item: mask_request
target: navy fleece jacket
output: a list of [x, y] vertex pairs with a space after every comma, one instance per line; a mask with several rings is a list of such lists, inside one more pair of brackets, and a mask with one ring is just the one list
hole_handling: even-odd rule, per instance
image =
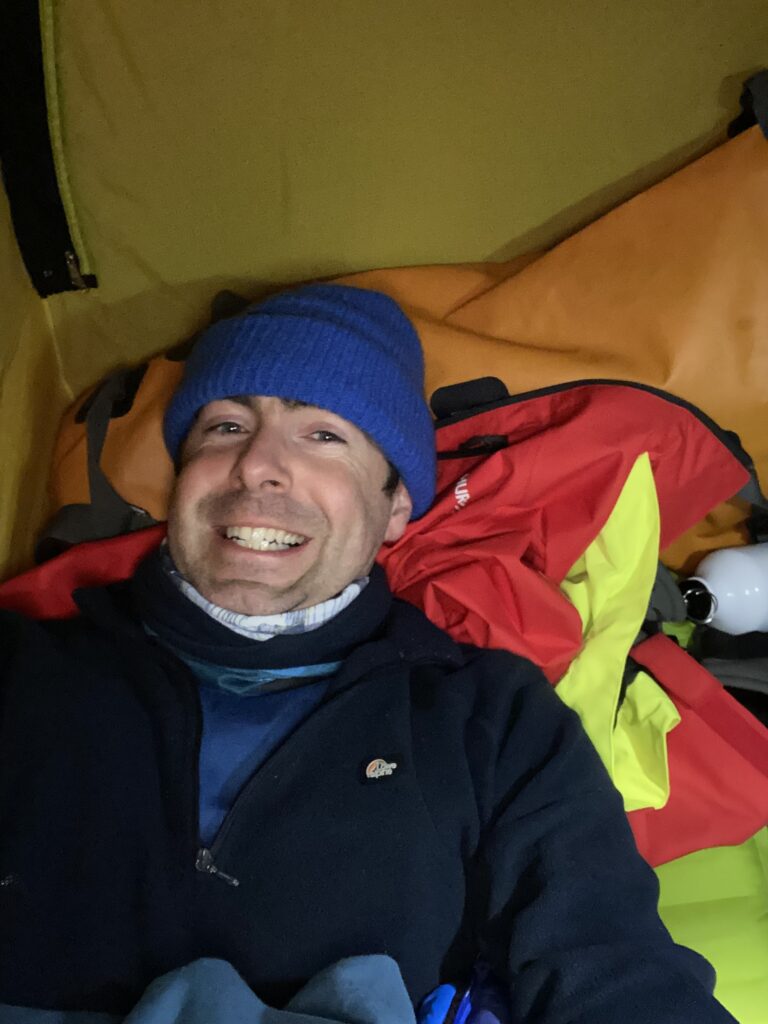
[[[711, 996], [712, 971], [700, 957], [674, 944], [656, 914], [656, 877], [638, 855], [619, 798], [577, 719], [532, 664], [510, 654], [457, 645], [413, 607], [393, 600], [379, 571], [354, 603], [314, 633], [253, 644], [220, 627], [182, 597], [151, 556], [131, 583], [77, 594], [83, 615], [74, 621], [37, 623], [7, 613], [0, 616], [0, 1003], [126, 1013], [154, 978], [203, 956], [227, 960], [267, 1004], [280, 1007], [321, 969], [347, 956], [384, 952], [396, 960], [414, 1005], [440, 982], [466, 980], [478, 955], [507, 983], [513, 1020], [530, 1024], [722, 1024], [733, 1019]], [[278, 668], [343, 661], [318, 707], [283, 741], [245, 783], [206, 857], [199, 856], [198, 776], [201, 712], [197, 681], [185, 665], [144, 632], [143, 621], [189, 652], [234, 667]]]

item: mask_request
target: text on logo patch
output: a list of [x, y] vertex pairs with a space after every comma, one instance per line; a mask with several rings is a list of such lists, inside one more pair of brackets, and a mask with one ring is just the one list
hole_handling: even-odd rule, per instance
[[391, 776], [397, 767], [397, 763], [393, 762], [388, 762], [380, 757], [371, 761], [367, 766], [365, 770], [366, 779], [376, 779], [387, 776]]

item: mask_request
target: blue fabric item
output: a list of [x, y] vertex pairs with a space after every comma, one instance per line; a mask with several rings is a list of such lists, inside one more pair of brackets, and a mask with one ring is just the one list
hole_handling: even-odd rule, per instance
[[50, 1010], [0, 1004], [0, 1024], [121, 1024], [123, 1017], [114, 1014], [91, 1011], [72, 1011]]
[[267, 395], [302, 401], [334, 412], [367, 433], [397, 468], [413, 501], [413, 519], [426, 512], [435, 495], [436, 461], [433, 422], [424, 397], [424, 359], [416, 330], [395, 301], [382, 293], [340, 285], [310, 285], [269, 298], [236, 317], [215, 323], [200, 336], [186, 364], [184, 376], [165, 413], [164, 440], [174, 461], [199, 409], [214, 400], [237, 395]]
[[509, 1003], [509, 996], [507, 990], [493, 974], [487, 965], [481, 962], [475, 966], [469, 989], [456, 1015], [455, 1024], [513, 1024]]
[[248, 696], [269, 693], [305, 685], [313, 679], [325, 678], [335, 673], [342, 663], [337, 661], [305, 666], [275, 669], [271, 668], [241, 668], [216, 664], [192, 657], [178, 648], [173, 648], [192, 670], [200, 682], [238, 696]]
[[415, 1014], [398, 966], [394, 959], [385, 955], [366, 955], [343, 959], [319, 972], [290, 1000], [285, 1009], [296, 1015], [294, 1022], [291, 1016], [264, 1019], [264, 1024], [319, 1024], [327, 1020], [329, 1024], [380, 1024], [416, 1024]]
[[286, 736], [320, 703], [327, 689], [327, 682], [323, 680], [299, 688], [243, 697], [201, 684], [200, 691], [203, 714], [203, 730], [200, 754], [200, 837], [207, 846], [211, 843], [226, 815], [246, 781], [269, 756]]
[[427, 995], [422, 1001], [418, 1009], [417, 1024], [444, 1024], [454, 999], [457, 993], [456, 987], [449, 984], [444, 984], [439, 986]]
[[459, 998], [460, 990], [450, 983], [439, 986], [423, 999], [418, 1009], [417, 1024], [445, 1024], [452, 1008], [451, 1024], [513, 1024], [508, 995], [503, 985], [494, 977], [486, 964], [477, 962], [468, 987]]
[[[328, 663], [281, 670], [236, 668], [211, 664], [191, 657], [176, 648], [176, 654], [189, 665], [199, 681], [203, 723], [199, 765], [199, 828], [201, 840], [208, 846], [212, 842], [226, 815], [246, 781], [269, 756], [286, 736], [320, 703], [327, 689], [328, 679], [339, 667], [339, 663]], [[282, 689], [267, 689], [282, 684]]]
[[150, 985], [133, 1010], [125, 1017], [110, 1014], [73, 1011], [53, 1011], [0, 1005], [0, 1024], [415, 1024], [415, 1016], [397, 965], [390, 957], [380, 955], [346, 958], [316, 974], [283, 1010], [268, 1007], [252, 991], [229, 963], [221, 960], [204, 958], [160, 977]]

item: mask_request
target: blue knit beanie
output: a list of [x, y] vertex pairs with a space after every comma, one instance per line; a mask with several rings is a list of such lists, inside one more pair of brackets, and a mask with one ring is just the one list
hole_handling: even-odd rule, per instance
[[212, 401], [236, 395], [274, 396], [305, 402], [335, 413], [367, 433], [397, 469], [413, 501], [413, 519], [425, 513], [434, 499], [436, 468], [434, 425], [424, 398], [424, 362], [420, 343], [414, 327], [394, 300], [381, 293], [347, 286], [322, 284], [281, 293], [207, 329], [198, 340], [186, 364], [184, 376], [167, 409], [164, 422], [165, 443], [174, 462], [200, 408]]

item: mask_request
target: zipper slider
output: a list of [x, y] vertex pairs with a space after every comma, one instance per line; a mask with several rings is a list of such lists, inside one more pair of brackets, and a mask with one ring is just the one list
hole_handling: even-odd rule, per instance
[[195, 869], [199, 872], [219, 877], [225, 882], [231, 886], [236, 887], [240, 885], [239, 880], [217, 868], [214, 862], [210, 849], [202, 848], [198, 851], [195, 863]]
[[76, 290], [88, 290], [89, 286], [85, 281], [82, 275], [77, 255], [72, 250], [67, 250], [64, 254], [65, 261], [71, 284]]

